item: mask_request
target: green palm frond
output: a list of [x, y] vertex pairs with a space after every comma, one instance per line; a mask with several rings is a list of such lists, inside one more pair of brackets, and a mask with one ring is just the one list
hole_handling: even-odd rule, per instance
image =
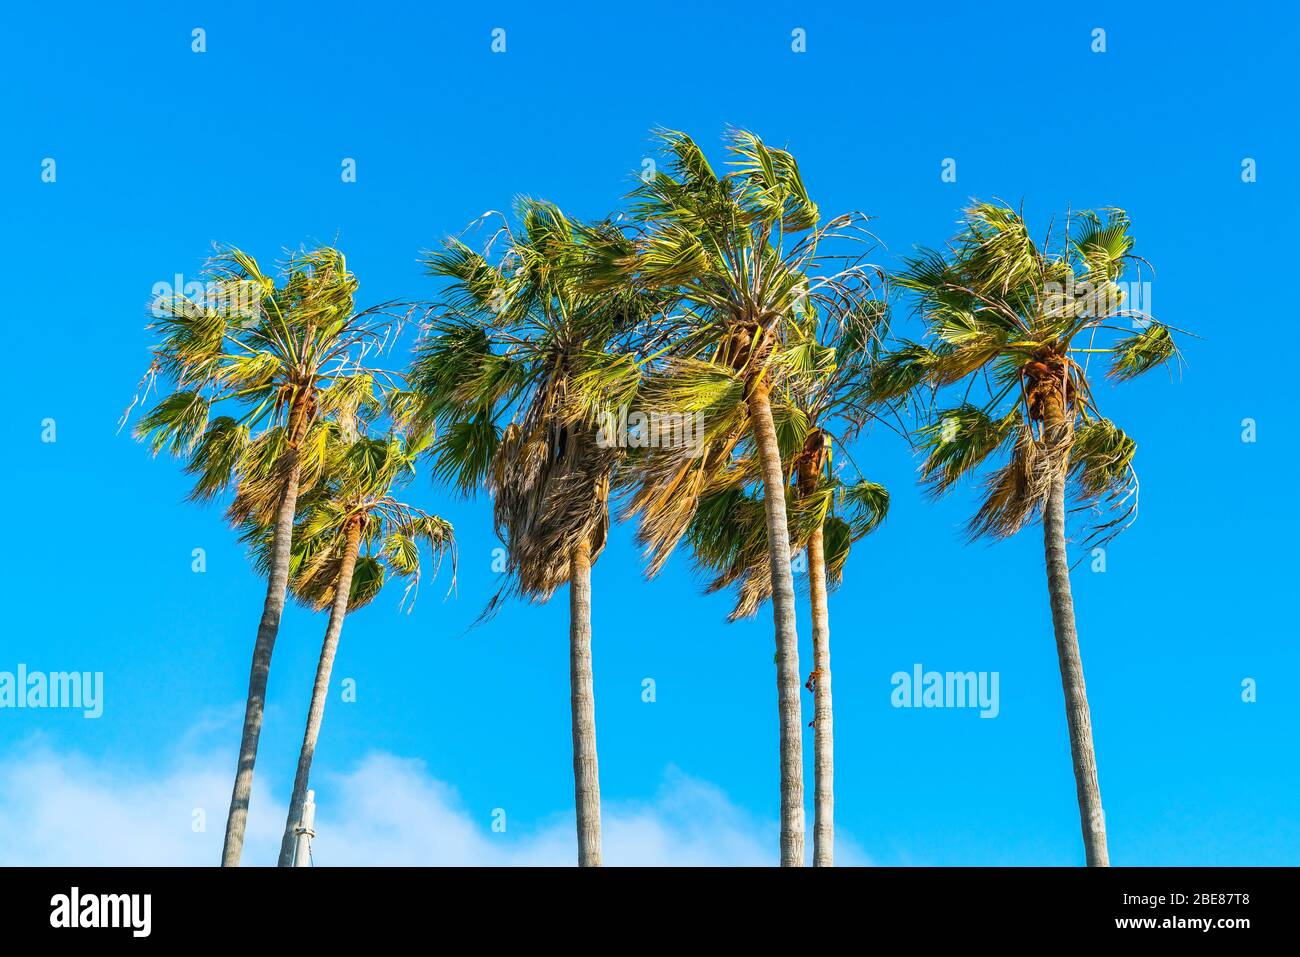
[[471, 497], [484, 485], [492, 472], [493, 462], [501, 439], [501, 430], [485, 415], [480, 414], [470, 418], [449, 420], [431, 446], [430, 452], [434, 459], [434, 475], [436, 479], [454, 487], [464, 496]]
[[854, 540], [852, 530], [849, 523], [840, 517], [832, 515], [827, 517], [823, 530], [823, 554], [828, 588], [837, 588], [842, 584], [844, 573]]
[[735, 486], [701, 497], [698, 510], [685, 535], [699, 568], [713, 576], [706, 588], [706, 593], [713, 593], [737, 585], [737, 601], [728, 619], [733, 621], [752, 616], [770, 592], [770, 570], [765, 508], [761, 495], [748, 494], [741, 486]]
[[632, 352], [613, 353], [602, 350], [584, 350], [577, 358], [578, 371], [567, 381], [568, 390], [566, 416], [571, 420], [594, 421], [599, 415], [615, 415], [619, 409], [630, 408], [637, 400], [645, 367]]
[[[704, 495], [685, 535], [698, 568], [712, 577], [706, 587], [707, 594], [734, 587], [736, 602], [728, 620], [752, 617], [771, 594], [771, 571], [765, 508], [761, 491], [751, 491], [738, 481]], [[833, 481], [810, 493], [786, 499], [792, 551], [806, 547], [816, 527], [823, 529], [823, 547], [828, 585], [838, 587], [852, 545], [879, 527], [888, 512], [889, 492], [879, 484], [861, 480], [849, 486]]]
[[735, 158], [730, 162], [737, 170], [740, 182], [739, 190], [741, 206], [755, 217], [777, 222], [787, 231], [796, 232], [814, 228], [819, 218], [818, 206], [810, 199], [794, 157], [786, 151], [766, 146], [756, 135], [744, 130], [731, 130], [728, 135], [728, 148]]
[[279, 357], [270, 352], [253, 352], [225, 357], [223, 363], [214, 373], [214, 378], [236, 393], [253, 395], [271, 388], [275, 385], [277, 376], [282, 371]]
[[190, 497], [197, 501], [208, 501], [227, 489], [235, 474], [238, 462], [245, 453], [250, 440], [250, 432], [247, 426], [239, 423], [232, 417], [222, 416], [212, 420], [196, 445], [190, 459], [185, 466], [185, 472], [199, 476]]
[[430, 444], [435, 440], [437, 432], [437, 417], [429, 404], [424, 401], [420, 394], [411, 389], [395, 389], [386, 390], [384, 396], [385, 410], [394, 430], [400, 434], [413, 455], [419, 456], [428, 450]]
[[1127, 488], [1131, 480], [1133, 462], [1137, 443], [1109, 420], [1099, 419], [1087, 423], [1076, 431], [1070, 459], [1070, 473], [1076, 482], [1081, 496], [1086, 499], [1097, 499]]
[[407, 376], [408, 389], [424, 403], [424, 414], [433, 417], [488, 408], [502, 397], [501, 357], [494, 353], [489, 331], [481, 323], [465, 317], [452, 315], [437, 319], [417, 345], [416, 353]]
[[884, 521], [888, 513], [890, 501], [889, 493], [885, 486], [862, 479], [850, 485], [842, 485], [838, 487], [837, 510], [844, 509], [849, 515], [847, 525], [851, 541], [856, 541], [875, 531]]
[[373, 556], [363, 555], [358, 557], [354, 569], [349, 593], [348, 612], [351, 613], [371, 603], [382, 591], [386, 578], [385, 565]]
[[807, 413], [796, 404], [789, 402], [772, 401], [772, 411], [777, 437], [778, 446], [782, 463], [792, 463], [796, 455], [803, 447], [812, 427]]
[[1034, 242], [1022, 217], [1007, 205], [976, 202], [966, 212], [966, 230], [957, 240], [962, 245], [960, 274], [963, 284], [985, 294], [995, 293], [1004, 298], [1011, 298], [1037, 287], [1042, 282], [1042, 253]]
[[1124, 260], [1129, 256], [1135, 242], [1128, 231], [1130, 224], [1129, 218], [1122, 209], [1102, 210], [1108, 214], [1104, 223], [1095, 211], [1088, 210], [1078, 214], [1077, 218], [1083, 225], [1082, 231], [1073, 238], [1073, 244], [1079, 255], [1088, 267], [1088, 275], [1093, 278], [1114, 281], [1123, 273], [1125, 266]]
[[1118, 341], [1114, 347], [1114, 354], [1108, 376], [1117, 381], [1126, 381], [1141, 375], [1172, 360], [1179, 354], [1170, 329], [1163, 324], [1152, 322], [1143, 329]]
[[921, 448], [928, 453], [921, 469], [921, 479], [933, 495], [940, 495], [1009, 442], [1022, 424], [1019, 408], [996, 420], [984, 410], [970, 405], [936, 412], [931, 423], [918, 431]]
[[869, 381], [869, 395], [874, 401], [886, 402], [902, 398], [920, 387], [931, 373], [939, 357], [935, 352], [923, 345], [911, 342], [903, 342], [899, 347], [881, 357], [873, 366]]
[[413, 536], [401, 531], [390, 534], [385, 540], [383, 547], [383, 553], [388, 565], [397, 573], [404, 576], [415, 573], [419, 567], [419, 551], [417, 543]]
[[193, 451], [200, 443], [208, 424], [211, 401], [198, 392], [181, 390], [167, 395], [146, 415], [140, 420], [135, 429], [136, 437], [147, 440], [152, 452], [156, 454], [165, 448], [174, 455], [184, 455]]
[[666, 147], [670, 160], [669, 169], [670, 173], [688, 187], [701, 192], [717, 188], [719, 181], [703, 152], [690, 136], [676, 131], [660, 130], [656, 135]]
[[642, 280], [653, 287], [669, 287], [693, 283], [714, 271], [714, 265], [708, 249], [695, 232], [686, 226], [673, 222], [665, 222], [643, 241], [636, 262]]
[[372, 417], [382, 409], [382, 399], [376, 395], [376, 383], [372, 374], [362, 372], [355, 375], [336, 378], [326, 387], [321, 389], [317, 397], [318, 412], [355, 424], [358, 417]]

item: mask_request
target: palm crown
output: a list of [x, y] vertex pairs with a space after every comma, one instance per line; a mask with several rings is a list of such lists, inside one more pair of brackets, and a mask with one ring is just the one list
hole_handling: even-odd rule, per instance
[[515, 207], [519, 226], [502, 225], [503, 249], [494, 261], [455, 239], [425, 260], [431, 274], [448, 280], [446, 299], [417, 349], [409, 379], [416, 418], [437, 421], [442, 432], [432, 446], [437, 475], [468, 493], [487, 481], [493, 494], [495, 524], [507, 547], [511, 587], [530, 597], [543, 600], [568, 579], [570, 550], [579, 540], [589, 541], [594, 559], [603, 547], [607, 530], [610, 477], [619, 449], [599, 442], [595, 404], [586, 402], [578, 381], [632, 360], [615, 342], [628, 336], [641, 317], [642, 303], [627, 290], [594, 292], [578, 275], [588, 241], [612, 235], [607, 227], [576, 224], [550, 203], [522, 198]]
[[[621, 284], [662, 297], [665, 307], [643, 329], [643, 352], [659, 360], [642, 368], [636, 401], [651, 412], [697, 416], [703, 427], [699, 445], [639, 456], [626, 481], [633, 490], [627, 513], [641, 517], [638, 536], [646, 550], [651, 574], [658, 572], [684, 533], [702, 499], [735, 483], [727, 471], [733, 454], [753, 454], [741, 446], [751, 434], [747, 397], [757, 389], [767, 393], [786, 372], [807, 372], [828, 355], [790, 328], [819, 314], [858, 333], [867, 328], [877, 268], [864, 263], [865, 216], [850, 212], [823, 223], [791, 153], [767, 146], [752, 133], [733, 129], [726, 138], [733, 171], [719, 177], [695, 142], [683, 133], [661, 131], [667, 161], [633, 193], [633, 218], [645, 225], [619, 242], [593, 243], [585, 276], [597, 288], [618, 289]], [[783, 458], [797, 449], [786, 413], [792, 406], [773, 400]]]
[[[884, 297], [862, 298], [860, 307], [828, 323], [810, 309], [788, 322], [781, 352], [774, 359], [773, 413], [787, 477], [787, 506], [792, 547], [805, 548], [814, 529], [823, 528], [827, 578], [832, 587], [839, 585], [852, 544], [878, 528], [888, 512], [889, 496], [885, 487], [862, 478], [845, 482], [833, 460], [835, 445], [844, 448], [870, 422], [881, 416], [868, 391], [870, 372], [887, 328], [888, 312]], [[709, 593], [737, 584], [737, 602], [729, 618], [750, 617], [771, 593], [771, 571], [762, 495], [755, 456], [744, 446], [703, 497], [686, 533], [698, 566], [715, 576], [708, 586]]]
[[[1037, 513], [1055, 474], [1068, 467], [1076, 500], [1103, 513], [1094, 530], [1100, 535], [1113, 534], [1137, 509], [1132, 466], [1136, 443], [1100, 412], [1088, 374], [1092, 355], [1109, 355], [1108, 378], [1123, 382], [1168, 362], [1178, 356], [1173, 329], [1126, 305], [1126, 293], [1119, 283], [1126, 269], [1143, 261], [1133, 255], [1128, 216], [1119, 209], [1071, 214], [1053, 251], [1050, 235], [1041, 247], [1033, 241], [1021, 215], [1007, 206], [979, 203], [966, 210], [964, 228], [946, 252], [922, 251], [895, 281], [917, 293], [927, 330], [927, 343], [906, 342], [872, 371], [872, 395], [879, 399], [897, 398], [922, 385], [939, 388], [965, 384], [960, 405], [935, 411], [920, 434], [926, 453], [921, 479], [938, 495], [991, 458], [1002, 458], [988, 479], [982, 504], [968, 526], [971, 537], [1012, 535]], [[969, 397], [982, 382], [987, 399], [975, 404]]]
[[326, 430], [320, 425], [331, 416], [348, 429], [356, 429], [358, 418], [376, 411], [375, 379], [388, 375], [362, 366], [364, 355], [382, 345], [395, 317], [390, 302], [354, 314], [352, 300], [358, 284], [340, 252], [326, 247], [302, 253], [289, 260], [280, 286], [246, 252], [230, 247], [208, 264], [209, 295], [201, 301], [178, 294], [161, 298], [153, 304], [160, 338], [137, 400], [148, 393], [161, 375], [175, 386], [138, 423], [134, 431], [156, 453], [164, 449], [187, 458], [186, 470], [197, 478], [191, 497], [202, 502], [214, 498], [235, 482], [238, 491], [231, 509], [233, 520], [271, 521], [288, 469], [290, 449], [297, 454], [304, 489], [318, 480], [325, 460]]
[[[384, 587], [389, 572], [409, 581], [408, 593], [419, 586], [422, 547], [429, 547], [436, 560], [434, 575], [444, 553], [452, 556], [454, 585], [455, 546], [452, 526], [444, 520], [400, 501], [393, 492], [413, 478], [421, 446], [407, 444], [400, 436], [348, 440], [334, 427], [330, 435], [323, 478], [300, 502], [290, 562], [290, 587], [297, 599], [317, 610], [334, 602], [336, 585], [348, 546], [348, 531], [356, 531], [358, 552], [352, 576], [347, 608], [349, 613], [369, 604]], [[257, 568], [264, 573], [269, 569], [272, 542], [271, 529], [253, 528], [245, 536], [254, 544]]]

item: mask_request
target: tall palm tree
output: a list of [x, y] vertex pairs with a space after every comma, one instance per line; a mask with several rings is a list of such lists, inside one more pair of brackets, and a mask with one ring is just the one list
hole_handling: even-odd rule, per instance
[[[364, 438], [332, 443], [325, 478], [306, 496], [294, 537], [289, 586], [298, 599], [317, 610], [328, 607], [330, 611], [315, 678], [278, 864], [291, 867], [312, 765], [345, 616], [371, 602], [383, 588], [389, 571], [416, 584], [420, 577], [421, 545], [428, 545], [440, 561], [443, 552], [454, 550], [453, 530], [448, 522], [398, 501], [391, 492], [413, 474], [419, 448], [392, 437], [385, 440]], [[258, 545], [258, 565], [263, 572], [269, 567], [273, 542], [266, 529], [254, 529], [250, 536]]]
[[[1099, 412], [1088, 371], [1093, 356], [1109, 356], [1108, 379], [1121, 383], [1177, 358], [1174, 329], [1126, 306], [1120, 277], [1143, 261], [1133, 255], [1128, 216], [1119, 209], [1069, 214], [1053, 248], [1051, 230], [1041, 246], [1032, 239], [1020, 212], [1002, 205], [978, 203], [966, 210], [962, 231], [943, 252], [921, 250], [896, 281], [916, 292], [927, 328], [926, 344], [907, 342], [876, 367], [872, 392], [877, 397], [900, 396], [919, 385], [963, 388], [961, 404], [932, 413], [930, 424], [920, 431], [926, 453], [921, 480], [938, 496], [986, 462], [998, 461], [985, 483], [982, 504], [968, 525], [969, 536], [1007, 537], [1042, 516], [1047, 577], [1087, 865], [1107, 866], [1109, 859], [1095, 752], [1072, 601], [1066, 543], [1066, 498], [1095, 516], [1091, 542], [1103, 541], [1122, 530], [1137, 514], [1137, 487], [1133, 471], [1134, 441]], [[969, 397], [978, 390], [987, 396], [977, 405]]]
[[796, 474], [800, 495], [806, 499], [821, 491], [830, 493], [831, 500], [850, 513], [848, 520], [833, 512], [823, 513], [822, 519], [813, 521], [806, 540], [809, 596], [813, 635], [814, 668], [805, 685], [814, 695], [814, 866], [829, 867], [834, 865], [834, 746], [830, 659], [830, 625], [828, 591], [840, 583], [851, 545], [875, 529], [885, 517], [888, 507], [888, 494], [883, 486], [863, 479], [846, 487], [831, 477], [829, 487], [815, 465], [807, 470], [801, 462]]
[[[788, 322], [785, 343], [772, 364], [778, 383], [773, 392], [773, 412], [786, 479], [792, 551], [806, 549], [808, 594], [813, 630], [814, 668], [805, 686], [814, 693], [814, 866], [834, 866], [834, 759], [828, 591], [841, 580], [850, 545], [878, 527], [887, 513], [889, 497], [883, 486], [861, 479], [845, 483], [831, 464], [835, 445], [845, 450], [868, 422], [882, 417], [869, 398], [868, 387], [871, 365], [880, 350], [889, 317], [885, 298], [863, 298], [831, 324], [809, 310], [800, 311]], [[699, 566], [715, 576], [708, 587], [710, 592], [737, 585], [737, 601], [730, 620], [752, 616], [771, 593], [770, 558], [762, 515], [761, 488], [756, 496], [747, 491], [759, 478], [753, 454], [738, 455], [703, 498], [686, 534]]]
[[639, 322], [639, 300], [629, 294], [594, 294], [575, 278], [573, 267], [587, 238], [608, 230], [576, 224], [552, 204], [523, 198], [516, 203], [517, 225], [503, 224], [504, 245], [497, 254], [481, 254], [455, 239], [425, 259], [430, 273], [447, 281], [445, 301], [420, 344], [408, 379], [417, 418], [437, 420], [440, 432], [432, 447], [436, 476], [469, 494], [486, 483], [493, 497], [496, 532], [507, 547], [507, 583], [489, 604], [486, 615], [511, 593], [542, 603], [567, 582], [570, 595], [569, 661], [578, 856], [580, 866], [601, 865], [601, 820], [592, 669], [591, 570], [607, 540], [611, 477], [620, 449], [601, 441], [598, 420], [578, 398], [578, 379], [624, 351], [617, 343]]
[[800, 675], [784, 471], [772, 401], [772, 359], [780, 351], [789, 319], [801, 310], [822, 308], [836, 316], [854, 308], [871, 275], [851, 246], [862, 236], [864, 217], [852, 212], [824, 222], [805, 187], [797, 163], [789, 152], [769, 147], [751, 133], [734, 129], [725, 137], [732, 172], [719, 177], [693, 139], [679, 132], [661, 131], [665, 163], [632, 194], [634, 230], [626, 241], [595, 245], [585, 278], [593, 289], [615, 289], [628, 282], [636, 290], [673, 297], [677, 308], [647, 325], [649, 349], [665, 351], [659, 371], [644, 382], [640, 399], [670, 413], [701, 414], [706, 422], [705, 451], [651, 456], [630, 506], [641, 518], [640, 536], [650, 555], [650, 573], [656, 573], [687, 529], [702, 494], [715, 485], [735, 446], [746, 437], [753, 443], [761, 476], [772, 582], [780, 730], [781, 864], [803, 866], [804, 840]]
[[[326, 430], [315, 427], [329, 416], [351, 423], [372, 400], [377, 374], [360, 365], [367, 352], [382, 348], [392, 323], [394, 302], [353, 313], [353, 297], [358, 283], [338, 250], [323, 247], [290, 257], [279, 286], [251, 256], [235, 248], [223, 250], [208, 264], [206, 298], [169, 295], [154, 302], [154, 328], [160, 339], [136, 400], [148, 395], [160, 377], [174, 386], [135, 427], [137, 436], [148, 441], [155, 454], [165, 448], [187, 460], [186, 471], [198, 476], [192, 498], [205, 502], [236, 486], [228, 514], [233, 523], [253, 522], [274, 529], [266, 595], [254, 647], [239, 756], [221, 859], [226, 867], [240, 862], [271, 658], [285, 600], [294, 518], [299, 492], [319, 478]], [[213, 419], [213, 408], [231, 411]]]
[[[888, 324], [887, 299], [881, 298], [861, 298], [833, 322], [820, 322], [815, 312], [793, 326], [788, 351], [793, 355], [790, 396], [796, 415], [791, 415], [796, 442], [802, 432], [802, 443], [791, 464], [791, 476], [799, 497], [811, 506], [813, 520], [805, 539], [813, 645], [814, 667], [805, 686], [814, 694], [814, 866], [834, 866], [834, 748], [828, 589], [840, 582], [850, 546], [879, 526], [888, 512], [889, 496], [885, 487], [861, 478], [851, 484], [843, 482], [831, 465], [836, 445], [844, 452], [870, 421], [884, 418], [869, 396], [870, 374]], [[818, 496], [829, 496], [831, 510], [818, 506]], [[847, 521], [833, 513], [835, 504], [850, 514]]]
[[[823, 472], [808, 481], [806, 470], [794, 469], [797, 478], [787, 500], [792, 550], [806, 549], [808, 593], [813, 626], [814, 669], [805, 686], [814, 693], [814, 866], [834, 866], [834, 746], [830, 675], [829, 591], [840, 585], [852, 545], [876, 529], [887, 515], [889, 496], [884, 486], [860, 478], [847, 483], [829, 470], [829, 457], [822, 460]], [[771, 596], [770, 557], [761, 491], [740, 478], [734, 485], [705, 494], [686, 534], [698, 565], [713, 576], [705, 591], [714, 592], [735, 585], [737, 601], [729, 617], [733, 621], [756, 614], [761, 602]]]

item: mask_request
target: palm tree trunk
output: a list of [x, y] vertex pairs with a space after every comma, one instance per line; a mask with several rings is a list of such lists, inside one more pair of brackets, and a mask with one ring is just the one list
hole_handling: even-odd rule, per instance
[[332, 669], [347, 612], [352, 580], [360, 545], [361, 527], [355, 519], [348, 525], [340, 569], [335, 585], [335, 593], [319, 660], [284, 833], [278, 863], [281, 868], [293, 866], [297, 840], [296, 829], [300, 823], [308, 789], [308, 782], [329, 689]]
[[297, 441], [305, 425], [305, 405], [291, 414], [290, 437], [290, 464], [276, 518], [267, 590], [253, 654], [238, 763], [223, 845], [222, 866], [239, 866], [243, 847], [257, 751], [264, 709], [266, 689], [272, 654], [285, 601], [301, 465], [297, 449]]
[[572, 549], [570, 568], [570, 652], [571, 716], [579, 867], [601, 867], [601, 829], [600, 796], [595, 724], [593, 680], [591, 657], [591, 544], [585, 539]]
[[761, 380], [751, 385], [747, 400], [763, 478], [765, 508], [772, 578], [772, 598], [776, 643], [778, 699], [780, 722], [781, 866], [804, 866], [805, 825], [802, 756], [802, 727], [797, 633], [785, 493], [786, 485], [769, 398], [769, 387]]
[[[1063, 465], [1054, 479], [1044, 509], [1044, 534], [1048, 584], [1059, 664], [1062, 682], [1087, 866], [1109, 866], [1105, 826], [1091, 726], [1070, 586], [1065, 537], [1065, 495], [1066, 471]], [[1066, 426], [1058, 401], [1045, 403], [1044, 432], [1049, 444], [1062, 438]]]
[[810, 605], [812, 618], [814, 666], [815, 807], [814, 844], [814, 867], [833, 867], [834, 843], [834, 777], [832, 695], [829, 640], [829, 625], [823, 525], [818, 525], [811, 533], [807, 547]]

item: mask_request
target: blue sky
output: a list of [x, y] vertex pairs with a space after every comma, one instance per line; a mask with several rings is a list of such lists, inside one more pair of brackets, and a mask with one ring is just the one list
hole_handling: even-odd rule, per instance
[[[0, 16], [6, 132], [0, 174], [8, 280], [4, 493], [18, 535], [0, 557], [12, 594], [0, 642], [0, 669], [104, 671], [104, 717], [54, 710], [0, 711], [0, 863], [94, 860], [96, 841], [115, 833], [124, 858], [216, 862], [262, 590], [217, 509], [186, 505], [186, 477], [115, 430], [147, 361], [146, 306], [154, 283], [196, 274], [214, 242], [236, 243], [268, 261], [300, 243], [338, 242], [361, 281], [361, 302], [433, 295], [416, 255], [519, 193], [551, 199], [579, 217], [616, 209], [662, 125], [688, 131], [714, 151], [727, 124], [793, 149], [822, 211], [866, 210], [893, 263], [913, 246], [942, 244], [969, 197], [1008, 199], [1042, 227], [1067, 207], [1124, 206], [1142, 254], [1155, 266], [1153, 313], [1194, 333], [1181, 381], [1159, 375], [1098, 394], [1103, 409], [1137, 439], [1142, 515], [1109, 549], [1105, 574], [1081, 564], [1072, 575], [1113, 864], [1300, 864], [1297, 643], [1290, 601], [1297, 509], [1283, 489], [1298, 465], [1283, 344], [1259, 349], [1266, 328], [1292, 321], [1278, 305], [1297, 201], [1292, 55], [1300, 36], [1294, 11], [1259, 3], [1216, 14], [1144, 5], [689, 4], [464, 5], [455, 9], [327, 2], [277, 13], [263, 4], [139, 4], [134, 14], [93, 4], [9, 7]], [[887, 526], [856, 549], [831, 607], [837, 755], [837, 823], [851, 859], [882, 864], [1081, 864], [1082, 850], [1037, 528], [999, 546], [962, 544], [969, 493], [931, 505], [916, 490], [915, 461], [900, 440], [881, 432], [852, 450], [859, 467], [894, 493]], [[318, 860], [472, 860], [565, 860], [572, 796], [564, 593], [547, 606], [512, 605], [485, 627], [466, 631], [497, 586], [488, 506], [456, 500], [421, 477], [409, 499], [453, 521], [461, 544], [458, 593], [427, 581], [412, 614], [398, 613], [396, 589], [347, 621], [315, 772], [322, 812]], [[606, 862], [646, 860], [680, 845], [679, 861], [776, 861], [777, 733], [770, 615], [726, 626], [727, 597], [704, 597], [684, 557], [648, 584], [623, 526], [593, 572], [597, 719], [602, 792], [621, 836]], [[325, 621], [296, 607], [285, 615], [273, 665], [247, 863], [271, 862]], [[890, 675], [913, 667], [1000, 673], [1000, 714], [891, 708]], [[355, 678], [358, 701], [340, 703], [336, 684]], [[801, 614], [802, 663], [812, 667], [806, 614]], [[957, 183], [940, 181], [943, 159], [957, 160]], [[207, 550], [207, 572], [191, 572], [193, 548]], [[342, 159], [356, 159], [357, 182], [341, 182]], [[509, 816], [505, 834], [489, 831], [494, 808]], [[193, 28], [206, 30], [207, 53], [191, 52]], [[793, 29], [806, 30], [807, 53], [791, 52]], [[1257, 161], [1258, 182], [1241, 181], [1245, 157]], [[506, 29], [506, 53], [489, 50], [496, 27]], [[1096, 27], [1106, 29], [1106, 53], [1090, 52]], [[57, 442], [40, 441], [45, 418], [56, 420]], [[641, 701], [644, 677], [656, 680], [657, 701]], [[1241, 701], [1245, 678], [1257, 681], [1258, 701]], [[42, 182], [43, 159], [56, 160], [57, 181]], [[1257, 441], [1241, 441], [1245, 418], [1256, 420]]]

